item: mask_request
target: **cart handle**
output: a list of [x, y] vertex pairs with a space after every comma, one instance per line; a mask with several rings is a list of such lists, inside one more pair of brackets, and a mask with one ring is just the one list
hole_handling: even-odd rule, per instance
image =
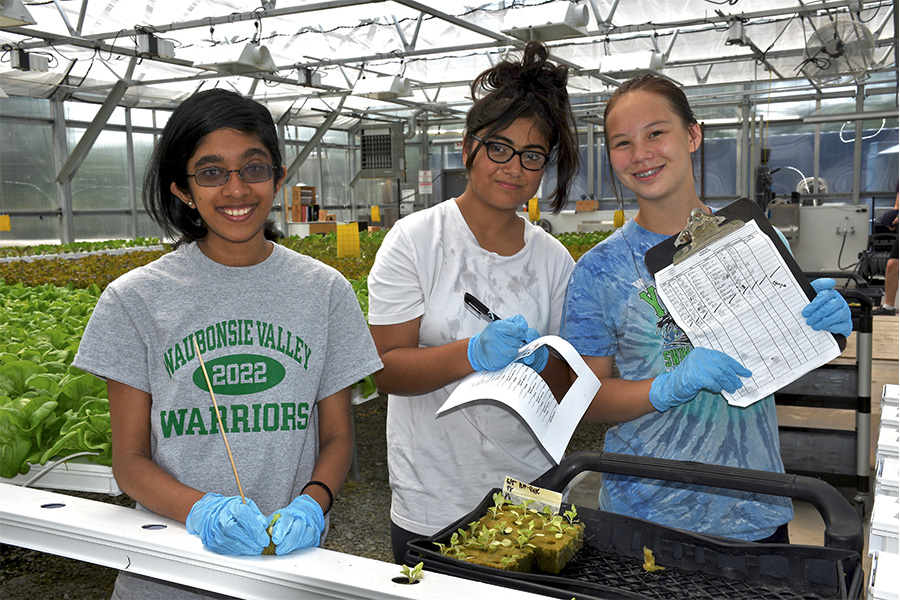
[[855, 510], [837, 490], [825, 482], [812, 477], [684, 461], [602, 452], [584, 451], [573, 453], [532, 482], [535, 486], [560, 491], [579, 473], [589, 471], [649, 478], [782, 496], [808, 501], [816, 507], [825, 522], [824, 547], [854, 550], [862, 554], [863, 546], [863, 527]]
[[[868, 281], [860, 275], [854, 272], [836, 271], [823, 271], [821, 272], [804, 272], [804, 275], [810, 280], [822, 277], [827, 277], [839, 281], [842, 279], [846, 281], [843, 286], [836, 286], [836, 290], [847, 300], [855, 300], [860, 302], [860, 307], [864, 314], [874, 306], [876, 300], [880, 298], [881, 293], [879, 288], [869, 287]], [[851, 280], [854, 284], [854, 287], [850, 287]]]

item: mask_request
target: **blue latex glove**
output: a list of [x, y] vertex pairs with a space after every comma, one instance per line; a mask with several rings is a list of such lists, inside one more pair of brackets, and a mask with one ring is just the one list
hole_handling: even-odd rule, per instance
[[268, 522], [255, 503], [248, 498], [246, 505], [239, 496], [227, 497], [214, 493], [208, 493], [194, 504], [186, 520], [187, 531], [200, 537], [204, 545], [209, 549], [220, 554], [233, 555], [260, 555], [269, 543], [269, 537], [266, 531]]
[[649, 397], [652, 405], [661, 412], [690, 401], [702, 390], [718, 393], [725, 391], [731, 394], [744, 385], [739, 377], [749, 377], [753, 374], [733, 358], [722, 352], [706, 348], [699, 347], [693, 349], [675, 369], [656, 377], [652, 382]]
[[318, 546], [325, 525], [323, 511], [319, 504], [306, 493], [294, 499], [287, 507], [273, 513], [280, 513], [280, 517], [272, 527], [272, 541], [275, 545], [275, 555], [285, 555], [298, 549]]
[[[549, 355], [549, 350], [546, 346], [542, 346], [530, 354], [518, 361], [530, 367], [539, 373], [543, 371], [548, 361]], [[542, 336], [535, 328], [530, 327], [527, 331], [523, 341], [528, 343]]]
[[817, 293], [813, 300], [801, 310], [801, 315], [805, 318], [808, 325], [817, 331], [824, 330], [834, 334], [838, 334], [848, 337], [852, 331], [852, 319], [850, 309], [845, 299], [834, 289], [835, 281], [830, 278], [819, 278], [810, 283]]
[[483, 370], [495, 371], [504, 368], [514, 360], [518, 351], [524, 344], [524, 340], [529, 328], [527, 322], [522, 315], [515, 316], [489, 323], [484, 329], [469, 340], [467, 354], [470, 364], [476, 371]]

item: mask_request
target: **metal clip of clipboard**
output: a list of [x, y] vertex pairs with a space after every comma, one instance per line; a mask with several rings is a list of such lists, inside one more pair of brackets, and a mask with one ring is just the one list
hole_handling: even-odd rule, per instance
[[687, 227], [679, 233], [675, 240], [674, 244], [677, 249], [672, 259], [672, 264], [676, 264], [685, 259], [692, 253], [711, 244], [711, 243], [744, 225], [744, 221], [736, 218], [726, 222], [726, 216], [709, 215], [697, 207], [692, 211], [687, 223]]

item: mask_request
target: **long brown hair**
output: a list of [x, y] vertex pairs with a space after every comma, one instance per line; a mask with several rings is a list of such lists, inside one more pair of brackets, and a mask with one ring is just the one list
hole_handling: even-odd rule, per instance
[[607, 158], [607, 174], [608, 182], [612, 188], [621, 207], [621, 197], [619, 193], [618, 182], [612, 169], [611, 152], [606, 125], [608, 121], [608, 115], [622, 97], [629, 93], [641, 91], [656, 94], [665, 100], [671, 109], [687, 129], [698, 123], [685, 94], [676, 84], [666, 78], [651, 74], [644, 74], [631, 78], [618, 87], [607, 102], [604, 111], [604, 136]]

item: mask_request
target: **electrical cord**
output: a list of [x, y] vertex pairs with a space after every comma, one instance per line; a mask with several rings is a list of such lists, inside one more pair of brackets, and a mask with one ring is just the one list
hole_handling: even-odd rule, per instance
[[837, 260], [838, 269], [843, 271], [852, 268], [856, 267], [860, 262], [858, 261], [847, 266], [840, 266], [841, 258], [847, 237], [847, 232], [845, 231], [842, 237], [842, 241]]
[[99, 455], [101, 453], [85, 451], [77, 453], [61, 458], [46, 466], [42, 471], [26, 481], [21, 487], [25, 488], [30, 486], [46, 475], [53, 469], [69, 460], [77, 457], [90, 455], [93, 456]]

